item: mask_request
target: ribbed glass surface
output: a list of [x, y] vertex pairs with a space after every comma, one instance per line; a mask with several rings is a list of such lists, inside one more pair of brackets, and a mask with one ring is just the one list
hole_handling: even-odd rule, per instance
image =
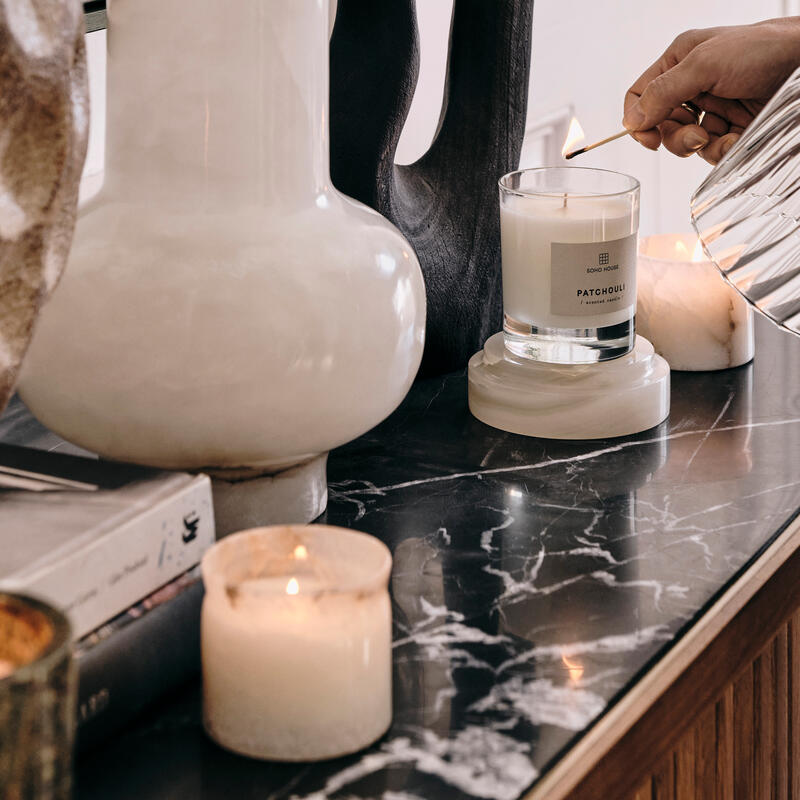
[[800, 68], [787, 81], [750, 125], [736, 144], [696, 190], [691, 201], [692, 221], [707, 253], [726, 278], [756, 308], [787, 329], [800, 335]]

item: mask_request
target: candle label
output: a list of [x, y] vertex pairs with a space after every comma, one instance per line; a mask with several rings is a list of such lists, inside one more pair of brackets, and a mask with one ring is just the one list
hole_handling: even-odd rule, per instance
[[551, 292], [550, 299], [551, 313], [568, 316], [584, 316], [608, 313], [625, 309], [635, 303], [636, 291], [635, 277], [636, 271], [637, 233], [623, 238], [609, 241], [586, 243], [551, 243]]

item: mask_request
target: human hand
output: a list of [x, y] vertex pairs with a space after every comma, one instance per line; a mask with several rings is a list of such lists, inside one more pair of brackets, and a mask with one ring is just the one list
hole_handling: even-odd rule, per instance
[[[709, 163], [716, 164], [732, 146], [755, 116], [800, 63], [800, 17], [769, 20], [750, 25], [691, 30], [679, 35], [656, 62], [647, 69], [630, 88], [625, 96], [623, 124], [641, 144], [655, 151], [662, 144], [672, 153], [684, 157], [696, 152]], [[706, 112], [700, 124], [680, 104], [689, 100]]]

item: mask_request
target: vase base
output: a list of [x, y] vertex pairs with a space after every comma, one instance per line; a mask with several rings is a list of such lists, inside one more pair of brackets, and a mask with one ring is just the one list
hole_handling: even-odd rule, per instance
[[316, 518], [325, 511], [327, 504], [327, 481], [326, 474], [327, 452], [304, 463], [284, 470], [238, 480], [230, 480], [230, 475], [223, 471], [206, 470], [212, 479], [212, 488], [216, 525], [217, 539], [238, 530], [277, 524], [305, 524]]

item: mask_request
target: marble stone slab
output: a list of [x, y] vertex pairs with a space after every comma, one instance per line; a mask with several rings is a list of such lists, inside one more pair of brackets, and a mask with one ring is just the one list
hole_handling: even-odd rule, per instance
[[141, 800], [182, 797], [341, 800], [347, 798], [485, 800], [516, 800], [703, 615], [705, 609], [800, 510], [800, 341], [760, 320], [756, 361], [725, 372], [673, 374], [671, 419], [653, 430], [621, 439], [588, 442], [546, 441], [504, 433], [478, 422], [467, 410], [465, 371], [418, 383], [402, 406], [378, 428], [330, 455], [330, 499], [321, 521], [372, 532], [393, 550], [394, 676], [395, 721], [385, 737], [363, 754], [315, 765], [269, 764], [240, 758], [217, 748], [202, 734], [198, 686], [194, 684], [147, 715], [122, 736], [78, 763], [76, 800], [112, 797]]

